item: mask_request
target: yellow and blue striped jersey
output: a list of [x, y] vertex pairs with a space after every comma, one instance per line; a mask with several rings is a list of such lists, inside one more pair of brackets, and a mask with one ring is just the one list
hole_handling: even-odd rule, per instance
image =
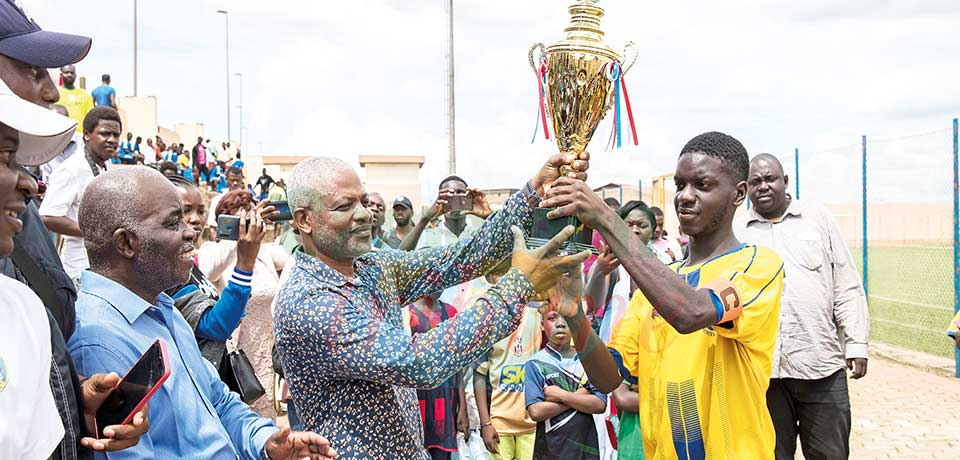
[[722, 304], [735, 310], [742, 308], [735, 317], [722, 314], [724, 322], [689, 334], [681, 334], [663, 319], [639, 290], [634, 296], [626, 314], [615, 330], [609, 346], [619, 357], [625, 370], [638, 380], [640, 424], [642, 428], [645, 452], [647, 460], [735, 460], [772, 459], [774, 455], [775, 435], [765, 400], [778, 330], [780, 300], [783, 280], [783, 264], [779, 256], [769, 248], [741, 245], [727, 253], [700, 264], [691, 266], [678, 261], [669, 267], [693, 287], [711, 289]]

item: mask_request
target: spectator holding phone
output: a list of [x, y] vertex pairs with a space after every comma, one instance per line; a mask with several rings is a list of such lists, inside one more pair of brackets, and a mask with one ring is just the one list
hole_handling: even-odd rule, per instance
[[[257, 226], [240, 226], [240, 236], [236, 244], [236, 263], [221, 293], [200, 269], [195, 259], [188, 282], [164, 291], [173, 298], [176, 306], [193, 329], [204, 357], [219, 369], [226, 350], [226, 341], [239, 325], [251, 294], [251, 280], [264, 233]], [[191, 181], [179, 176], [168, 177], [177, 190], [183, 207], [183, 222], [198, 235], [203, 231], [207, 211], [199, 187]]]
[[110, 455], [110, 459], [172, 458], [293, 460], [304, 458], [330, 458], [336, 455], [326, 440], [314, 433], [291, 433], [289, 429], [278, 430], [271, 420], [259, 417], [222, 383], [212, 366], [203, 358], [194, 338], [193, 330], [175, 308], [173, 300], [162, 292], [187, 281], [193, 264], [195, 231], [183, 222], [183, 209], [175, 189], [163, 175], [150, 168], [136, 166], [103, 173], [90, 183], [78, 214], [92, 264], [91, 269], [83, 273], [82, 290], [77, 302], [77, 328], [69, 342], [70, 351], [79, 372], [127, 372], [158, 337], [164, 340], [173, 372], [151, 399], [151, 421], [149, 430], [135, 447]]
[[[279, 276], [288, 258], [287, 253], [277, 244], [261, 244], [267, 230], [263, 216], [272, 214], [272, 207], [267, 207], [268, 199], [257, 204], [252, 194], [245, 190], [233, 190], [224, 195], [215, 209], [215, 216], [229, 215], [238, 216], [240, 230], [246, 239], [242, 241], [223, 239], [216, 242], [206, 242], [200, 247], [197, 264], [201, 272], [221, 291], [225, 290], [228, 281], [234, 277], [237, 267], [244, 273], [253, 273], [249, 278], [251, 293], [247, 303], [245, 320], [240, 325], [237, 336], [239, 348], [244, 350], [264, 388], [271, 388], [273, 380], [272, 357], [273, 338], [271, 304], [279, 286]], [[263, 416], [269, 416], [274, 412], [272, 391], [253, 403], [254, 410]], [[259, 246], [251, 265], [249, 257], [254, 245]], [[242, 249], [245, 260], [238, 259]]]

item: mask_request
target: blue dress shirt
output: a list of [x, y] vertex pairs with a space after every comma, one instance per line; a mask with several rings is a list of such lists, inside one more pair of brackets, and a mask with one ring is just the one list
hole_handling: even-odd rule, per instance
[[261, 418], [222, 382], [211, 364], [202, 357], [191, 328], [165, 293], [158, 296], [156, 306], [148, 303], [118, 283], [88, 270], [82, 273], [82, 287], [77, 302], [77, 328], [67, 345], [80, 375], [115, 372], [123, 376], [150, 345], [159, 337], [166, 342], [171, 369], [171, 375], [150, 401], [150, 427], [137, 446], [118, 452], [97, 453], [97, 459], [174, 459], [189, 460], [230, 459], [260, 460], [265, 442], [277, 429], [270, 419]]

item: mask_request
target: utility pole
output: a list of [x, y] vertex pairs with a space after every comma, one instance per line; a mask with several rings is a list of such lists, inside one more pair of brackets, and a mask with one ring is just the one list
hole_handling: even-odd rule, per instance
[[133, 89], [133, 96], [138, 97], [138, 0], [134, 0], [133, 3]]
[[453, 0], [449, 0], [449, 16], [448, 29], [449, 33], [448, 42], [449, 46], [448, 51], [448, 80], [449, 122], [449, 174], [452, 175], [456, 174], [455, 112], [455, 73], [454, 50], [454, 13]]
[[231, 129], [231, 116], [230, 93], [230, 76], [229, 53], [229, 16], [227, 11], [223, 10], [218, 10], [217, 13], [223, 14], [225, 19], [226, 63], [226, 90], [227, 102], [226, 106], [227, 118], [227, 142], [232, 142]]

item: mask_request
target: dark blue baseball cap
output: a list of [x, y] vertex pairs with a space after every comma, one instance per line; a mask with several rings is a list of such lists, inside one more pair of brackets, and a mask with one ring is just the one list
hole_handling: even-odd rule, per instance
[[0, 54], [34, 66], [45, 68], [56, 68], [75, 63], [83, 59], [88, 53], [92, 43], [92, 38], [68, 34], [44, 31], [35, 22], [24, 10], [19, 0], [0, 0]]

